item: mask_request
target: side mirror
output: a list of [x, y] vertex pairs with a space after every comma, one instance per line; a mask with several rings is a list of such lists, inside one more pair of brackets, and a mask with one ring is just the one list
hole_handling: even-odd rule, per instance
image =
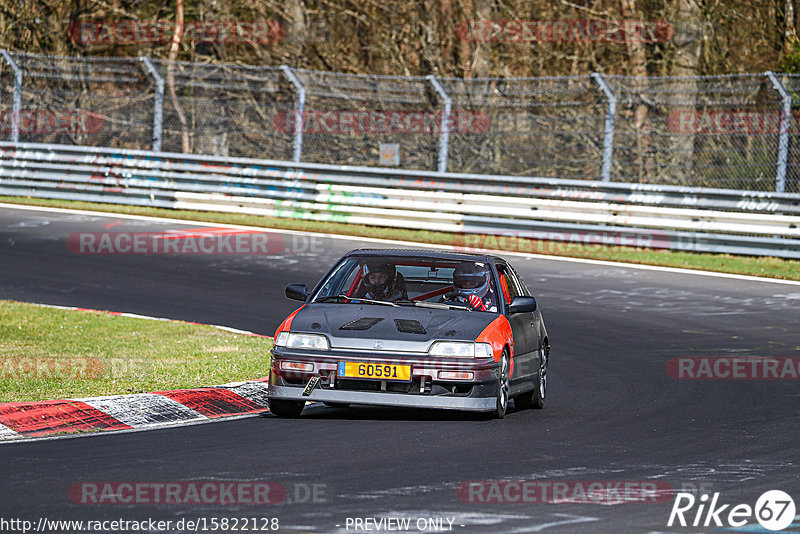
[[526, 296], [514, 296], [508, 306], [508, 314], [532, 312], [537, 309], [537, 304], [534, 297]]
[[286, 297], [290, 299], [305, 302], [308, 297], [308, 292], [306, 284], [290, 284], [286, 286], [285, 293]]

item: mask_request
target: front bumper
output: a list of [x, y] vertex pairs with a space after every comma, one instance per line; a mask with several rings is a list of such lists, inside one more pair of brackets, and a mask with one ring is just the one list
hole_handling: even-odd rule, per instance
[[[273, 352], [267, 398], [301, 401], [316, 401], [338, 403], [487, 412], [495, 409], [499, 364], [491, 359], [466, 360], [462, 359], [433, 359], [421, 354], [373, 353], [332, 351], [321, 354], [304, 351], [283, 349]], [[348, 379], [337, 376], [337, 364], [341, 361], [357, 361], [367, 363], [411, 365], [412, 374], [411, 382]], [[280, 363], [284, 360], [313, 364], [313, 372], [289, 372], [280, 370]], [[474, 379], [463, 381], [442, 380], [438, 375], [439, 371], [455, 371], [472, 371]], [[318, 386], [304, 396], [304, 389], [310, 379], [315, 376], [320, 378]]]
[[268, 398], [302, 401], [314, 401], [372, 405], [417, 408], [428, 408], [483, 412], [495, 410], [496, 401], [494, 397], [489, 398], [455, 397], [431, 395], [417, 395], [401, 393], [371, 392], [344, 390], [314, 389], [309, 396], [302, 396], [303, 388], [288, 386], [269, 386]]

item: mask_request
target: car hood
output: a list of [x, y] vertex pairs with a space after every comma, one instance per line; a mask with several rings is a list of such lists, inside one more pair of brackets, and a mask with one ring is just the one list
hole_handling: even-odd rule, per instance
[[332, 348], [363, 349], [408, 352], [426, 352], [433, 340], [474, 341], [487, 325], [496, 318], [498, 314], [463, 310], [442, 310], [409, 306], [395, 307], [380, 305], [328, 303], [309, 303], [300, 310], [292, 321], [291, 330], [295, 332], [320, 333], [328, 336]]

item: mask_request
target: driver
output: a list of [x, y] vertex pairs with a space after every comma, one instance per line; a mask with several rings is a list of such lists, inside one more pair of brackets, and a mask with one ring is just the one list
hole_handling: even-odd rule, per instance
[[464, 262], [458, 265], [453, 272], [453, 280], [454, 292], [448, 295], [450, 299], [466, 304], [475, 310], [484, 311], [497, 311], [496, 303], [490, 281], [491, 279], [489, 268], [482, 264]]
[[356, 298], [362, 298], [387, 301], [408, 300], [408, 296], [404, 279], [402, 274], [398, 273], [394, 264], [390, 263], [366, 263], [362, 268], [362, 283], [357, 293]]

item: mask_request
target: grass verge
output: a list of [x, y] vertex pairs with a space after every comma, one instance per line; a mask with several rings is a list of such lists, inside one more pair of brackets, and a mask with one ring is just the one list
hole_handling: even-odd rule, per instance
[[693, 269], [800, 281], [800, 261], [769, 257], [759, 257], [653, 250], [620, 246], [590, 246], [539, 241], [521, 238], [503, 239], [492, 236], [468, 236], [423, 230], [410, 230], [332, 222], [322, 222], [251, 215], [168, 209], [83, 202], [0, 196], [0, 202], [150, 216], [228, 224], [235, 224], [268, 228], [331, 233], [345, 236], [379, 238], [431, 244], [454, 245], [477, 244], [482, 247], [505, 251], [535, 253], [609, 261]]
[[0, 301], [0, 402], [18, 402], [146, 392], [207, 386], [267, 376], [272, 340], [227, 332], [216, 328], [185, 323], [123, 317], [98, 312], [65, 310], [9, 301]]

